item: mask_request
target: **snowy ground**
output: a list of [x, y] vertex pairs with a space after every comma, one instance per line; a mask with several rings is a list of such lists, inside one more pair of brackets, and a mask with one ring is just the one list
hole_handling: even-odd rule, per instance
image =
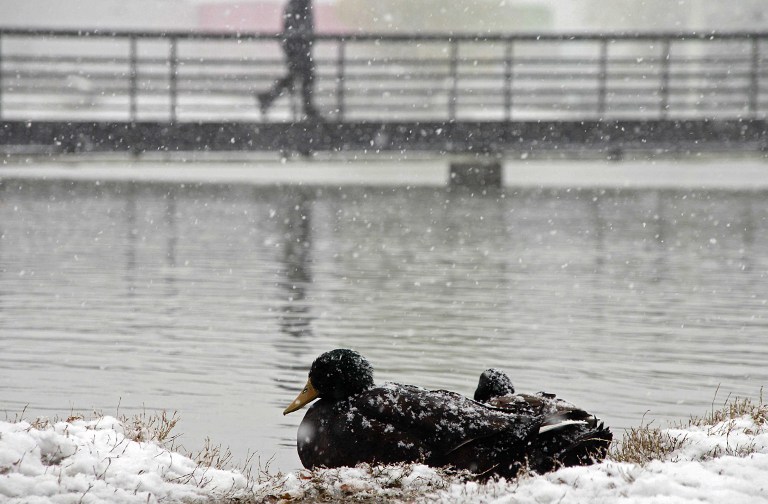
[[138, 503], [204, 501], [209, 498], [235, 494], [247, 488], [247, 478], [240, 473], [201, 467], [189, 458], [167, 450], [155, 442], [137, 442], [126, 427], [115, 418], [106, 416], [90, 421], [76, 419], [52, 423], [44, 422], [0, 422], [0, 502], [32, 504], [41, 503]]
[[531, 475], [509, 482], [503, 480], [479, 483], [421, 465], [346, 468], [268, 476], [261, 473], [254, 481], [237, 471], [208, 468], [153, 441], [140, 441], [134, 429], [109, 416], [91, 420], [73, 419], [57, 422], [0, 422], [0, 503], [77, 503], [234, 502], [352, 500], [460, 503], [578, 503], [591, 502], [654, 503], [768, 503], [768, 410], [762, 404], [750, 414], [656, 431], [663, 454], [657, 459], [641, 463], [610, 461], [588, 467], [566, 468], [543, 476]]

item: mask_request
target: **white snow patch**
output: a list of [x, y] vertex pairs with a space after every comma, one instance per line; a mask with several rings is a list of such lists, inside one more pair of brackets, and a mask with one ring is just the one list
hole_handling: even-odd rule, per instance
[[113, 417], [106, 416], [95, 420], [76, 420], [44, 423], [37, 427], [25, 421], [14, 423], [0, 422], [0, 501], [4, 503], [65, 503], [76, 502], [99, 503], [116, 503], [196, 502], [236, 494], [249, 486], [246, 478], [237, 472], [198, 467], [196, 462], [180, 454], [171, 452], [153, 442], [136, 442], [127, 438], [122, 424]]
[[703, 461], [655, 461], [643, 467], [633, 464], [608, 461], [593, 466], [566, 468], [541, 476], [523, 478], [515, 482], [498, 481], [482, 485], [472, 484], [454, 484], [442, 494], [434, 496], [433, 502], [450, 503], [476, 502], [483, 503], [611, 503], [618, 502], [630, 504], [671, 503], [720, 503], [725, 502], [768, 503], [768, 454], [760, 453], [741, 458], [729, 456]]
[[666, 429], [671, 438], [684, 440], [683, 444], [671, 455], [670, 459], [692, 460], [708, 458], [723, 455], [730, 455], [739, 454], [745, 451], [768, 454], [768, 426], [756, 425], [752, 418], [748, 416], [722, 421], [714, 425], [696, 426], [690, 426], [683, 429]]
[[446, 491], [434, 496], [433, 502], [450, 503], [478, 502], [483, 503], [606, 503], [647, 504], [663, 502], [679, 504], [736, 502], [741, 503], [768, 503], [768, 430], [765, 425], [756, 425], [751, 417], [745, 416], [709, 426], [693, 426], [683, 429], [667, 429], [663, 431], [678, 443], [678, 448], [663, 460], [653, 461], [644, 466], [636, 464], [607, 461], [592, 466], [567, 468], [543, 475], [524, 477], [512, 482], [501, 480], [484, 484], [454, 483]]
[[254, 496], [257, 501], [277, 497], [288, 500], [312, 501], [321, 498], [325, 499], [342, 500], [346, 498], [385, 500], [389, 502], [410, 501], [424, 498], [434, 492], [448, 487], [450, 478], [445, 471], [418, 464], [376, 465], [362, 464], [356, 467], [344, 467], [336, 469], [320, 469], [313, 471], [303, 471], [282, 476], [276, 481], [269, 481], [254, 487]]

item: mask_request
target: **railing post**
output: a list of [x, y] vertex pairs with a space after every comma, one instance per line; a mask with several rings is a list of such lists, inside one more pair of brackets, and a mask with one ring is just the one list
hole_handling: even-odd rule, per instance
[[452, 84], [448, 105], [448, 121], [455, 121], [456, 117], [456, 110], [458, 95], [458, 39], [450, 38], [450, 76]]
[[504, 82], [504, 104], [505, 112], [504, 116], [506, 121], [511, 121], [512, 117], [513, 95], [512, 91], [513, 81], [513, 71], [514, 53], [513, 40], [509, 39], [505, 47], [505, 56], [504, 63], [505, 67]]
[[178, 61], [177, 52], [177, 37], [170, 37], [169, 70], [169, 93], [170, 107], [169, 111], [170, 115], [170, 122], [175, 122], [177, 114], [177, 65]]
[[344, 119], [345, 111], [345, 101], [344, 97], [345, 89], [345, 65], [346, 41], [343, 37], [339, 39], [337, 50], [337, 87], [336, 91], [337, 111], [337, 121], [341, 123]]
[[670, 67], [670, 48], [671, 44], [670, 39], [666, 38], [662, 41], [661, 75], [660, 90], [660, 114], [661, 118], [666, 119], [668, 115], [669, 107]]
[[138, 77], [137, 56], [137, 37], [132, 35], [130, 38], [129, 55], [129, 63], [130, 67], [129, 72], [129, 118], [132, 123], [135, 123], [137, 119], [137, 83]]
[[600, 119], [603, 118], [606, 108], [607, 86], [607, 68], [608, 46], [608, 39], [603, 38], [601, 40], [599, 62], [598, 90], [597, 111]]
[[749, 99], [749, 110], [751, 117], [756, 118], [758, 113], [759, 101], [759, 40], [758, 36], [751, 37], [751, 59]]

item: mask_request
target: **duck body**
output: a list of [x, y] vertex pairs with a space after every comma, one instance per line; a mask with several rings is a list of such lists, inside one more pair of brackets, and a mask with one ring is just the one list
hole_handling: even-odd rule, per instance
[[361, 462], [376, 463], [421, 462], [433, 466], [451, 466], [479, 474], [490, 473], [507, 476], [515, 476], [526, 457], [527, 447], [540, 428], [541, 418], [528, 415], [514, 415], [485, 406], [458, 394], [446, 391], [432, 391], [415, 386], [389, 383], [382, 386], [373, 387], [342, 400], [328, 400], [322, 399], [309, 408], [299, 428], [297, 439], [298, 452], [303, 465], [308, 468], [323, 467], [353, 466]]
[[561, 466], [585, 465], [605, 458], [613, 438], [611, 431], [596, 416], [553, 394], [541, 392], [532, 395], [516, 393], [510, 379], [504, 372], [497, 369], [487, 369], [481, 376], [473, 398], [487, 405], [512, 414], [537, 416], [543, 419], [539, 435], [535, 439], [529, 454], [529, 467], [538, 472], [543, 473]]
[[578, 447], [593, 430], [582, 428], [586, 421], [566, 419], [563, 423], [560, 416], [548, 414], [549, 408], [538, 409], [528, 403], [523, 407], [506, 405], [495, 397], [488, 397], [486, 402], [476, 401], [450, 391], [425, 389], [417, 386], [389, 383], [379, 386], [374, 385], [372, 366], [359, 353], [346, 349], [337, 349], [320, 355], [312, 364], [306, 386], [283, 414], [291, 413], [316, 400], [308, 409], [298, 429], [297, 448], [302, 463], [306, 468], [352, 466], [363, 462], [382, 463], [420, 462], [433, 466], [449, 466], [470, 471], [481, 477], [492, 476], [515, 477], [524, 465], [540, 471], [547, 470], [565, 462], [588, 463], [588, 459], [578, 459], [572, 452], [579, 456], [591, 453]]

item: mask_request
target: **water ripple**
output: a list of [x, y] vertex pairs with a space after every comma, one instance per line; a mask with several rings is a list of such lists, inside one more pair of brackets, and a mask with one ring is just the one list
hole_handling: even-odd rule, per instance
[[303, 384], [311, 361], [320, 352], [338, 346], [356, 347], [373, 361], [378, 381], [400, 381], [472, 394], [479, 372], [492, 366], [508, 370], [520, 391], [551, 390], [600, 414], [616, 429], [701, 413], [731, 394], [755, 396], [768, 381], [767, 346], [768, 199], [764, 192], [649, 190], [511, 190], [486, 198], [431, 188], [256, 188], [248, 186], [8, 181], [0, 183], [0, 370], [2, 407], [10, 418], [26, 406], [31, 414], [68, 414], [71, 409], [131, 412], [159, 408], [180, 411], [185, 445], [198, 447], [206, 436], [230, 446], [240, 459], [250, 449], [285, 471], [298, 466], [293, 436], [301, 415], [282, 417], [281, 410]]

